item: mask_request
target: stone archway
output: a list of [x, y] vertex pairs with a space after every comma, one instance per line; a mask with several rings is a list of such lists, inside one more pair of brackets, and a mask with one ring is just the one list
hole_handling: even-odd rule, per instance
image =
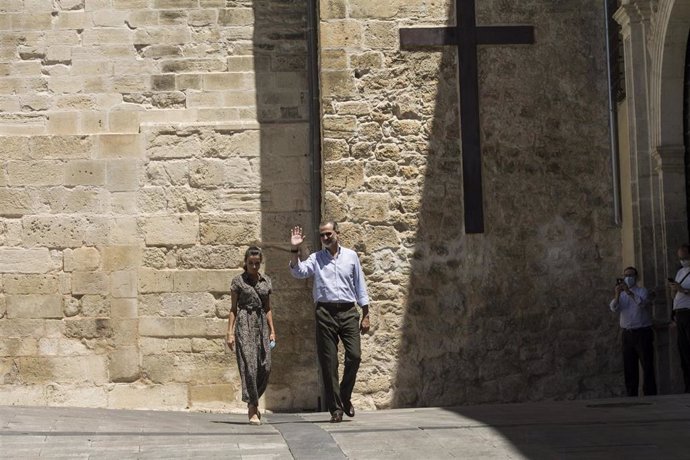
[[[686, 148], [684, 140], [684, 106], [685, 74], [688, 34], [690, 30], [690, 0], [670, 0], [660, 2], [655, 21], [655, 26], [650, 48], [652, 61], [650, 80], [650, 136], [655, 175], [652, 176], [652, 198], [658, 205], [658, 223], [655, 227], [655, 239], [658, 243], [656, 272], [660, 277], [657, 284], [662, 285], [664, 273], [671, 274], [676, 271], [675, 248], [688, 239], [688, 200], [686, 170]], [[675, 329], [660, 328], [657, 332], [659, 359], [659, 372], [665, 392], [674, 393], [680, 391], [679, 363], [675, 345]], [[670, 298], [667, 305], [658, 305], [668, 311], [672, 307]], [[666, 317], [666, 311], [655, 316], [661, 319]]]
[[663, 146], [683, 146], [683, 105], [685, 60], [688, 35], [690, 28], [690, 0], [669, 0], [660, 3], [656, 21], [656, 32], [654, 36], [652, 82], [652, 117], [650, 121], [652, 145]]

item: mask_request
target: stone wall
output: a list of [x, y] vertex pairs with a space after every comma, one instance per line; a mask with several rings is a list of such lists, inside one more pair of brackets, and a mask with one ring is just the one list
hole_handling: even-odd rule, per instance
[[307, 143], [305, 4], [290, 1], [162, 0], [6, 0], [0, 6], [0, 404], [37, 404], [143, 408], [241, 408], [240, 389], [235, 360], [223, 347], [231, 278], [239, 273], [245, 247], [258, 243], [266, 248], [266, 270], [278, 288], [274, 302], [279, 341], [267, 407], [314, 407], [316, 390], [311, 317], [303, 302], [309, 299], [308, 286], [290, 280], [286, 268], [289, 223], [310, 223]]
[[398, 31], [401, 27], [454, 25], [454, 2], [321, 0], [320, 44], [321, 48], [325, 215], [343, 222], [343, 242], [360, 251], [373, 300], [373, 334], [366, 336], [356, 400], [363, 407], [443, 405], [620, 395], [623, 389], [616, 317], [608, 311], [613, 279], [620, 270], [620, 230], [614, 226], [609, 156], [603, 6], [601, 2], [477, 1], [477, 24], [534, 24], [537, 42], [533, 45], [480, 47], [479, 69], [486, 233], [473, 235], [464, 234], [459, 136], [457, 67], [455, 49], [400, 51]]

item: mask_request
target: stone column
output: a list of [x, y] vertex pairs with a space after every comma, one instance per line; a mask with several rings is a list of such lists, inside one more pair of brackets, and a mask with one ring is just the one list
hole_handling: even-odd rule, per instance
[[634, 242], [635, 264], [646, 281], [655, 280], [655, 254], [652, 247], [644, 242], [654, 240], [652, 193], [652, 174], [649, 131], [649, 112], [648, 108], [649, 92], [647, 71], [649, 64], [649, 58], [646, 46], [646, 37], [649, 26], [650, 9], [641, 8], [639, 4], [633, 0], [626, 0], [614, 16], [622, 28], [624, 48], [626, 85], [626, 94], [628, 105], [628, 117], [631, 173], [632, 216], [632, 223], [624, 222], [624, 225], [632, 225]]
[[687, 234], [685, 166], [684, 158], [685, 150], [683, 145], [657, 146], [653, 154], [657, 179], [657, 190], [656, 200], [661, 218], [658, 226], [660, 231], [656, 234], [656, 248], [659, 255], [657, 266], [658, 278], [656, 291], [658, 295], [654, 307], [654, 317], [657, 321], [656, 334], [657, 367], [658, 371], [658, 385], [660, 393], [667, 393], [672, 390], [673, 374], [672, 369], [678, 369], [680, 365], [676, 361], [675, 339], [669, 330], [672, 297], [667, 297], [668, 290], [665, 286], [665, 278], [674, 276], [676, 270], [675, 253], [676, 247], [685, 241]]

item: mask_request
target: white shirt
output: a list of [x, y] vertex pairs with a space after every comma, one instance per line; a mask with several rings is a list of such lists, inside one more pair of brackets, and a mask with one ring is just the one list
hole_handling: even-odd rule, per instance
[[[673, 310], [690, 309], [690, 294], [685, 294], [678, 291], [674, 298], [673, 306]], [[682, 267], [677, 273], [675, 277], [675, 281], [680, 284], [681, 288], [690, 290], [690, 275], [686, 276], [690, 271], [690, 267]], [[683, 279], [682, 283], [679, 282]], [[686, 278], [683, 280], [684, 276]]]
[[622, 291], [617, 301], [615, 297], [609, 305], [612, 312], [620, 312], [620, 327], [626, 329], [634, 329], [651, 326], [653, 324], [651, 315], [648, 308], [649, 304], [648, 292], [646, 288], [634, 286], [630, 289], [632, 296]]

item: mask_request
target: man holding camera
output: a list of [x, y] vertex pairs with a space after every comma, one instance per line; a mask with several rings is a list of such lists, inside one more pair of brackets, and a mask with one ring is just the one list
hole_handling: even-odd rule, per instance
[[645, 396], [657, 394], [654, 360], [654, 333], [652, 325], [652, 316], [650, 312], [650, 301], [647, 289], [637, 285], [637, 271], [635, 267], [627, 267], [623, 272], [624, 277], [617, 279], [614, 298], [610, 303], [611, 311], [619, 313], [622, 332], [622, 350], [624, 370], [624, 376], [627, 396], [638, 396], [639, 374], [638, 361], [643, 371], [643, 392]]

